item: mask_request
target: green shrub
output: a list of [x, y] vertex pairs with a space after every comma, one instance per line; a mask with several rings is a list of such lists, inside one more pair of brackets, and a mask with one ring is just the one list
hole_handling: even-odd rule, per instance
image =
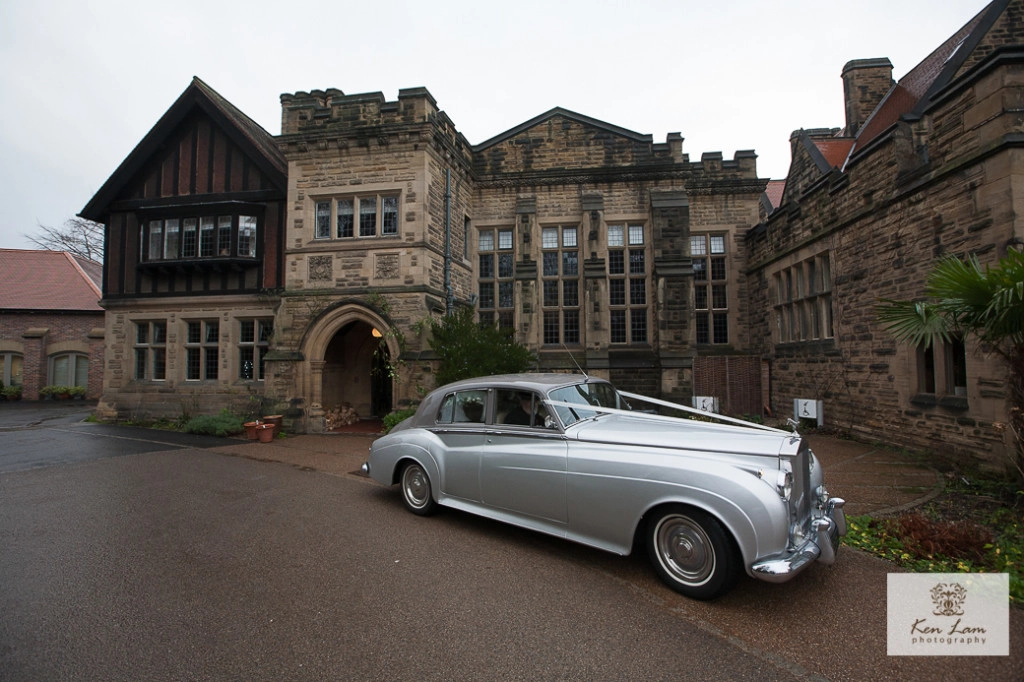
[[406, 419], [412, 416], [415, 412], [415, 408], [408, 408], [396, 411], [390, 413], [383, 418], [383, 430], [386, 435], [395, 426]]
[[189, 419], [182, 428], [187, 433], [225, 437], [237, 434], [244, 431], [242, 418], [225, 409], [216, 415], [202, 415]]
[[474, 320], [474, 308], [463, 307], [438, 320], [428, 320], [431, 333], [429, 344], [439, 357], [439, 365], [436, 375], [436, 383], [440, 386], [462, 379], [480, 376], [525, 372], [535, 364], [536, 358], [526, 346], [516, 341], [512, 330], [499, 328], [491, 325], [482, 325]]

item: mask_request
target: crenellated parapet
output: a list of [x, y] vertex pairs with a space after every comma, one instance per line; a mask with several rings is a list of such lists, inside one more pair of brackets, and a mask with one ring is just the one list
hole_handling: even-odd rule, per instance
[[381, 91], [348, 95], [337, 89], [302, 91], [282, 94], [280, 98], [282, 109], [282, 133], [279, 140], [284, 153], [317, 150], [325, 151], [353, 147], [374, 147], [385, 148], [395, 143], [410, 144], [414, 148], [422, 144], [433, 144], [465, 159], [470, 156], [470, 146], [446, 114], [438, 109], [436, 100], [425, 87], [401, 89], [396, 100], [389, 102]]

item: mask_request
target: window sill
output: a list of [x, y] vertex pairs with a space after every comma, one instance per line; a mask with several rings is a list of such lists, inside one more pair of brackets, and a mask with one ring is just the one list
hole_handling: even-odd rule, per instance
[[309, 245], [318, 245], [331, 242], [345, 243], [364, 240], [387, 239], [395, 239], [400, 237], [400, 234], [395, 233], [393, 234], [355, 235], [348, 237], [314, 237]]
[[911, 404], [920, 407], [937, 407], [950, 410], [965, 411], [969, 410], [969, 402], [967, 397], [947, 395], [940, 396], [933, 394], [922, 393], [912, 396], [910, 400]]
[[137, 270], [145, 272], [159, 272], [168, 273], [172, 271], [239, 271], [260, 265], [263, 260], [259, 258], [222, 256], [224, 257], [209, 257], [190, 259], [147, 261], [137, 263]]

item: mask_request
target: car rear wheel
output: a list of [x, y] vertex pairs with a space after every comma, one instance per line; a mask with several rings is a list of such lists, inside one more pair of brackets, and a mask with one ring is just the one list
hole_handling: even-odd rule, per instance
[[410, 512], [423, 516], [434, 514], [438, 508], [436, 501], [432, 497], [430, 480], [426, 472], [420, 464], [415, 462], [408, 462], [402, 469], [400, 477], [400, 485], [403, 503]]
[[740, 568], [739, 553], [733, 541], [718, 521], [706, 513], [676, 505], [662, 509], [649, 521], [646, 538], [649, 557], [660, 578], [674, 590], [688, 597], [701, 600], [714, 599], [727, 591], [736, 583]]

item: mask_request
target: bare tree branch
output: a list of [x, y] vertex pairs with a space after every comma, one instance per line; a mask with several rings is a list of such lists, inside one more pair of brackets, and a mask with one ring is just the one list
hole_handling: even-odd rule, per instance
[[67, 220], [60, 228], [38, 225], [39, 231], [35, 234], [22, 235], [30, 242], [41, 249], [60, 251], [65, 251], [77, 256], [101, 263], [103, 259], [104, 231], [104, 225], [77, 217]]

